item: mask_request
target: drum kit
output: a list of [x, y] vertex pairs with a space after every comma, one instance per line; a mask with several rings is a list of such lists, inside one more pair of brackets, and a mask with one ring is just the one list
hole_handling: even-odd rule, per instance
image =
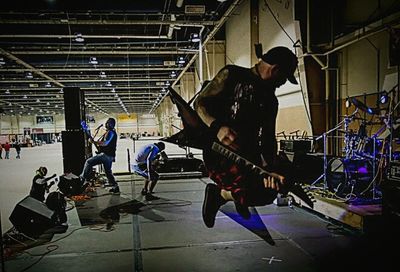
[[[392, 152], [392, 141], [394, 129], [397, 128], [390, 119], [392, 119], [389, 113], [381, 115], [381, 109], [372, 109], [353, 97], [350, 102], [356, 107], [355, 112], [348, 116], [342, 116], [343, 120], [334, 128], [321, 135], [317, 140], [324, 138], [324, 172], [322, 176], [311, 185], [315, 185], [323, 176], [324, 180], [324, 187], [339, 197], [348, 200], [352, 198], [379, 198], [379, 193], [378, 186], [386, 165], [395, 158], [397, 152]], [[344, 134], [344, 138], [342, 151], [343, 155], [338, 157], [331, 157], [328, 161], [326, 146], [326, 141], [329, 134], [335, 131]], [[372, 116], [371, 120], [375, 119], [380, 121], [374, 122], [368, 121], [365, 117], [363, 118], [359, 111]], [[350, 124], [357, 121], [358, 127], [356, 131], [350, 128]], [[369, 136], [368, 132], [375, 130], [380, 125], [379, 129], [373, 134]]]

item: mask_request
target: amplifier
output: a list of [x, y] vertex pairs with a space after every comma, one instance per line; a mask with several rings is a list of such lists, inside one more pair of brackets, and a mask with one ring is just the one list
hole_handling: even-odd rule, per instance
[[400, 161], [393, 161], [389, 163], [387, 174], [387, 179], [391, 181], [395, 181], [400, 182]]
[[284, 151], [293, 152], [301, 152], [306, 153], [311, 152], [312, 148], [312, 141], [310, 140], [280, 140], [280, 150]]

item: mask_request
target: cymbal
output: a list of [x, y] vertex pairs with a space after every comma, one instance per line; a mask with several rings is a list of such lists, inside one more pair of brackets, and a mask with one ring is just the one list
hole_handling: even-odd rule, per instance
[[[350, 117], [354, 120], [367, 120], [365, 118], [359, 117]], [[351, 116], [349, 115], [340, 115], [339, 117], [343, 118], [347, 118]]]

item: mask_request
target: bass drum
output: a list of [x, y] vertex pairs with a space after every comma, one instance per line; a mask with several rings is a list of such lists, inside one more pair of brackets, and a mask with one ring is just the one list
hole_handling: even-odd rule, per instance
[[[335, 194], [340, 197], [350, 197], [351, 195], [361, 197], [361, 193], [362, 193], [366, 190], [373, 179], [373, 166], [371, 161], [366, 159], [353, 159], [337, 158], [333, 158], [328, 162], [327, 169], [327, 183], [329, 190]], [[368, 189], [372, 189], [372, 187]]]

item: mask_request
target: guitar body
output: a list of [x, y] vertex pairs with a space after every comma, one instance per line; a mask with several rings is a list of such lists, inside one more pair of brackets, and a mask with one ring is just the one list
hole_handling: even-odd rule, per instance
[[301, 185], [295, 183], [292, 175], [293, 171], [293, 167], [288, 159], [279, 157], [278, 159], [279, 163], [274, 168], [274, 173], [280, 174], [285, 177], [285, 184], [280, 186], [279, 192], [264, 187], [263, 178], [275, 175], [269, 172], [219, 143], [214, 142], [209, 150], [208, 149], [203, 151], [204, 162], [209, 172], [209, 176], [221, 187], [231, 191], [235, 199], [248, 206], [261, 206], [271, 204], [276, 198], [278, 193], [285, 195], [290, 192], [296, 195], [310, 207], [313, 208], [313, 199], [304, 189]]
[[264, 187], [264, 182], [263, 180], [266, 175], [265, 173], [261, 173], [253, 169], [251, 165], [247, 164], [235, 157], [231, 155], [226, 156], [210, 148], [203, 150], [203, 159], [206, 167], [209, 173], [209, 177], [214, 181], [222, 188], [231, 191], [235, 199], [241, 203], [248, 206], [262, 206], [273, 203], [278, 193], [276, 190], [269, 189]]

